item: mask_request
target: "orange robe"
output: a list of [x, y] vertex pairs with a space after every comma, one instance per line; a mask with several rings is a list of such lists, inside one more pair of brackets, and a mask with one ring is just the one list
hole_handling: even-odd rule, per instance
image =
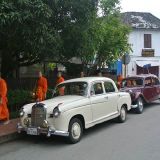
[[45, 77], [40, 77], [37, 82], [36, 96], [36, 100], [37, 98], [40, 102], [41, 101], [45, 100], [48, 87], [47, 80]]
[[121, 86], [121, 83], [123, 79], [123, 76], [121, 75], [119, 75], [117, 79], [118, 88], [122, 87]]
[[[56, 85], [60, 84], [60, 83], [64, 82], [64, 78], [62, 77], [58, 77], [56, 81]], [[64, 87], [60, 87], [62, 88], [59, 88], [59, 93], [61, 96], [64, 95]]]
[[56, 85], [60, 84], [58, 83], [64, 82], [64, 78], [62, 77], [58, 77], [56, 81]]
[[0, 120], [9, 120], [9, 112], [7, 106], [7, 101], [8, 103], [7, 96], [7, 85], [5, 81], [6, 80], [0, 79]]

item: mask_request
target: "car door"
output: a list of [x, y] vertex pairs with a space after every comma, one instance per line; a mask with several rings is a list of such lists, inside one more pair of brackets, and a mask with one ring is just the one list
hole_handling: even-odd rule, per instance
[[104, 87], [104, 83], [102, 82], [96, 82], [92, 84], [91, 91], [91, 97], [90, 97], [92, 109], [93, 119], [94, 122], [97, 122], [102, 121], [109, 116], [116, 110], [113, 106], [112, 101], [114, 96], [112, 96], [109, 92], [108, 95], [105, 91]]
[[107, 100], [105, 92], [104, 94], [104, 89], [102, 83], [103, 82], [98, 82], [100, 81], [92, 83], [90, 92], [91, 96], [90, 98], [92, 109], [93, 120], [94, 122], [98, 121], [104, 116], [105, 110], [104, 111], [105, 107], [105, 103]]
[[119, 94], [120, 93], [116, 92], [116, 90], [112, 82], [108, 81], [105, 81], [104, 84], [105, 94], [106, 92], [106, 97], [108, 97], [108, 100], [105, 107], [106, 107], [107, 115], [110, 116], [115, 114], [118, 113], [118, 104]]
[[154, 93], [154, 90], [152, 85], [152, 81], [151, 77], [147, 77], [146, 79], [145, 77], [144, 85], [143, 94], [145, 99], [149, 102], [151, 102], [152, 101], [154, 96], [153, 97]]
[[153, 77], [152, 78], [153, 93], [153, 100], [158, 100], [156, 99], [160, 98], [160, 83], [158, 79], [159, 78]]

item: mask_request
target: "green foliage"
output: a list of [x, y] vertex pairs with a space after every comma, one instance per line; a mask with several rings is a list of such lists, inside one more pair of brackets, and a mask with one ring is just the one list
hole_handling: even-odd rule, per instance
[[[120, 19], [119, 0], [46, 0], [0, 0], [0, 42], [1, 46], [0, 51], [2, 59], [2, 74], [7, 77], [21, 66], [25, 66], [44, 61], [46, 59], [63, 62], [62, 63], [66, 62], [73, 57], [77, 57], [81, 59], [83, 66], [87, 66], [89, 64], [97, 65], [95, 62], [95, 56], [97, 59], [98, 66], [100, 66], [107, 61], [107, 63], [116, 59], [130, 49], [127, 40], [127, 36], [129, 32], [129, 29], [121, 23]], [[99, 7], [101, 12], [101, 17], [97, 16]]]
[[57, 42], [59, 41], [58, 34], [50, 23], [50, 19], [52, 14], [50, 7], [41, 0], [2, 0], [0, 3], [0, 42], [2, 45], [1, 51], [2, 57], [2, 72], [5, 77], [9, 72], [20, 67], [21, 66], [30, 65], [41, 61], [48, 57], [52, 54], [57, 50]]
[[19, 116], [19, 110], [23, 105], [31, 102], [32, 101], [32, 97], [30, 91], [24, 90], [9, 90], [8, 95], [8, 106], [10, 113], [10, 118], [15, 118]]
[[99, 25], [101, 29], [99, 30], [101, 30], [100, 34], [102, 34], [102, 38], [100, 42], [99, 48], [97, 52], [97, 62], [99, 67], [102, 67], [102, 64], [108, 64], [116, 60], [121, 57], [124, 53], [129, 52], [131, 48], [128, 42], [128, 35], [130, 31], [130, 28], [129, 28], [122, 23], [119, 16], [111, 15], [110, 16], [104, 17], [101, 19], [100, 20], [100, 25]]
[[[8, 106], [10, 114], [10, 118], [13, 119], [11, 118], [15, 118], [19, 117], [19, 111], [22, 106], [26, 104], [34, 102], [31, 91], [25, 90], [9, 90], [8, 95]], [[48, 89], [47, 95], [47, 99], [53, 98], [52, 97], [53, 93], [53, 89]]]

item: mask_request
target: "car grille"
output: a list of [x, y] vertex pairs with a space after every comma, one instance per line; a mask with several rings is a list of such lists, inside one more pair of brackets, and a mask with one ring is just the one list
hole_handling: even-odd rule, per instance
[[46, 107], [45, 109], [44, 104], [38, 103], [40, 104], [36, 104], [32, 107], [31, 120], [31, 125], [35, 127], [42, 127], [42, 125], [44, 121], [46, 118]]

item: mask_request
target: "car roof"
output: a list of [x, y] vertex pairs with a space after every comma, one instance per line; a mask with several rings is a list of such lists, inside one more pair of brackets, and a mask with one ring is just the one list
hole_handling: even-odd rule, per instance
[[140, 75], [130, 76], [123, 79], [125, 79], [138, 78], [144, 78], [144, 79], [148, 77], [153, 77], [157, 78], [157, 76], [153, 74], [138, 74]]
[[90, 83], [94, 81], [104, 81], [102, 80], [109, 81], [114, 81], [112, 79], [105, 77], [84, 77], [80, 78], [76, 78], [64, 81], [63, 83], [74, 82], [83, 82], [81, 81], [85, 82]]

